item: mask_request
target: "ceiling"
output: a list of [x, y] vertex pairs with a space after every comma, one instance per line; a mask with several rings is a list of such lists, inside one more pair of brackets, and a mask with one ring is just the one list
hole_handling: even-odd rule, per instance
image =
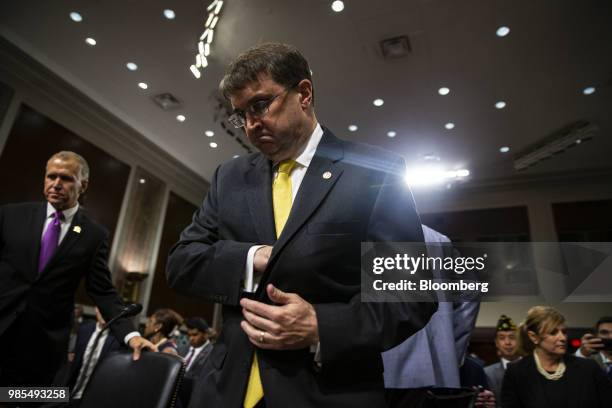
[[[413, 0], [345, 1], [345, 10], [337, 14], [330, 9], [331, 0], [226, 0], [216, 28], [209, 65], [199, 80], [190, 71], [210, 1], [186, 0], [24, 0], [0, 2], [0, 33], [204, 178], [209, 179], [218, 165], [245, 151], [215, 120], [216, 90], [226, 65], [241, 51], [264, 40], [294, 43], [309, 60], [313, 72], [318, 120], [341, 137], [381, 146], [404, 155], [410, 168], [425, 163], [424, 156], [431, 154], [447, 169], [470, 169], [470, 181], [515, 178], [511, 156], [569, 124], [581, 119], [594, 123], [599, 129], [593, 139], [520, 173], [530, 175], [565, 173], [612, 166], [612, 2], [604, 0]], [[378, 44], [381, 39], [408, 35], [413, 50], [407, 57], [390, 61], [382, 58]], [[153, 103], [150, 96], [169, 91], [183, 103], [179, 110], [166, 112]], [[502, 38], [495, 35], [499, 26], [509, 26], [510, 34]], [[177, 16], [171, 21], [162, 16], [164, 8], [172, 8]], [[73, 10], [82, 14], [83, 22], [73, 22], [68, 16]], [[438, 94], [439, 87], [449, 87], [450, 93], [444, 97]], [[585, 96], [582, 89], [594, 85], [596, 92]], [[137, 63], [138, 71], [128, 71], [126, 62]], [[97, 46], [86, 45], [85, 37], [96, 38]], [[504, 109], [496, 109], [494, 103], [502, 100], [508, 103]], [[376, 108], [371, 101], [382, 97], [384, 105]], [[508, 154], [498, 152], [503, 145], [512, 148]], [[351, 123], [359, 127], [355, 133], [346, 129]], [[175, 118], [180, 113], [188, 118], [182, 123]], [[146, 82], [149, 89], [141, 90], [137, 83]], [[447, 122], [456, 124], [453, 130], [444, 129]], [[391, 129], [397, 133], [393, 139], [386, 135]], [[219, 144], [215, 150], [209, 146], [211, 140]], [[205, 135], [207, 129], [215, 132], [212, 138]]]

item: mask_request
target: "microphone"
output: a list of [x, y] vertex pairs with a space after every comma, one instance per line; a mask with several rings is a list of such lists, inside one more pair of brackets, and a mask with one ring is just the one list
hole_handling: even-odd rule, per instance
[[125, 306], [119, 314], [111, 319], [111, 320], [104, 324], [102, 331], [109, 327], [112, 323], [121, 318], [134, 316], [138, 314], [142, 311], [143, 307], [141, 304], [132, 303]]
[[72, 390], [72, 398], [74, 401], [74, 397], [80, 389], [86, 387], [85, 381], [88, 371], [88, 369], [91, 363], [94, 352], [96, 349], [101, 335], [112, 323], [121, 318], [126, 317], [131, 317], [136, 315], [142, 311], [143, 307], [142, 305], [133, 303], [125, 306], [118, 315], [114, 317], [108, 322], [104, 324], [96, 336], [91, 350], [92, 350], [84, 364], [84, 368], [81, 370], [82, 374], [77, 379], [76, 385]]

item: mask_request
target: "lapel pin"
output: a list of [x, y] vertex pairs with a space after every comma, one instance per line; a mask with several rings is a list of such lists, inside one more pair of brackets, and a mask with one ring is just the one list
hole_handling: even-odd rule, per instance
[[327, 171], [323, 173], [322, 177], [327, 180], [331, 178], [332, 177], [332, 173], [329, 171]]
[[73, 229], [74, 232], [77, 233], [81, 233], [81, 227], [79, 226], [74, 226]]

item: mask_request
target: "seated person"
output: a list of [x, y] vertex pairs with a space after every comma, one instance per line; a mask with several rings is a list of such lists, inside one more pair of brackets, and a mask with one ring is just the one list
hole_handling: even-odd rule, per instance
[[182, 317], [172, 309], [164, 308], [157, 310], [149, 317], [144, 329], [144, 337], [157, 346], [158, 351], [176, 355], [178, 355], [177, 347], [176, 343], [172, 337], [172, 335], [175, 330], [182, 322]]

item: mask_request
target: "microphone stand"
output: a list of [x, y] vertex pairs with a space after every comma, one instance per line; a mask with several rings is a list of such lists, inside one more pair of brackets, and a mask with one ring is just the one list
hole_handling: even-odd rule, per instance
[[[87, 373], [101, 336], [104, 331], [108, 329], [110, 325], [120, 318], [124, 317], [133, 316], [139, 313], [142, 309], [142, 305], [136, 304], [130, 304], [123, 309], [120, 313], [109, 321], [102, 325], [101, 330], [97, 333], [90, 353], [83, 367], [82, 371], [82, 375], [79, 376], [76, 384], [73, 390], [72, 395], [76, 395], [77, 393], [84, 385], [85, 378], [87, 377]], [[75, 398], [71, 398], [72, 401]]]

